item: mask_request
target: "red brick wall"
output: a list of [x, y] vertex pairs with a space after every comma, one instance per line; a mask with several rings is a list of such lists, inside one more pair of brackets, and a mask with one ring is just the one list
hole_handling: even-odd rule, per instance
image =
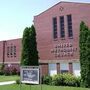
[[[90, 11], [90, 4], [86, 4], [74, 3], [62, 3], [64, 2], [60, 3], [56, 5], [42, 13], [34, 17], [34, 24], [36, 29], [37, 35], [37, 42], [39, 54], [40, 60], [67, 60], [79, 60], [79, 29], [80, 23], [81, 21], [85, 21], [88, 26], [90, 26], [90, 12], [87, 11]], [[73, 56], [55, 57], [55, 55], [51, 53], [51, 50], [54, 49], [55, 45], [60, 45], [62, 43], [72, 43], [74, 49], [78, 48], [77, 49], [74, 53], [73, 51]], [[59, 16], [64, 16], [65, 20], [65, 40], [62, 40], [60, 37], [59, 21]], [[72, 15], [73, 35], [73, 39], [69, 39], [68, 36], [67, 24], [67, 20], [66, 16], [68, 15], [70, 14]], [[58, 37], [56, 41], [54, 40], [53, 39], [53, 32], [52, 19], [53, 17], [57, 17], [57, 21], [58, 33]], [[62, 6], [63, 8], [63, 9], [61, 12], [60, 9]]]
[[48, 75], [48, 64], [47, 63], [45, 64], [41, 64], [40, 67], [40, 74], [41, 76]]
[[[21, 54], [21, 39], [13, 39], [15, 40], [10, 40], [6, 41], [5, 48], [5, 62], [20, 62]], [[11, 45], [14, 46], [16, 46], [16, 57], [13, 56], [12, 58], [11, 55], [8, 57], [7, 56], [7, 47], [10, 47]]]
[[71, 73], [72, 75], [73, 71], [73, 67], [72, 63], [69, 63], [69, 73]]
[[[0, 44], [0, 61], [2, 64], [3, 58], [3, 52], [4, 48], [5, 48], [4, 55], [5, 53], [4, 57], [4, 61], [6, 61], [3, 63], [16, 63], [20, 62], [21, 54], [21, 39], [11, 39], [13, 40], [8, 40], [4, 41], [5, 43], [5, 47], [3, 48], [3, 41], [1, 41]], [[16, 46], [16, 56], [15, 58], [12, 54], [12, 58], [10, 54], [8, 58], [7, 53], [7, 47], [11, 47], [11, 45], [14, 46]]]
[[60, 71], [60, 63], [57, 63], [57, 72], [59, 75]]
[[3, 41], [0, 41], [0, 63], [2, 63], [3, 59]]

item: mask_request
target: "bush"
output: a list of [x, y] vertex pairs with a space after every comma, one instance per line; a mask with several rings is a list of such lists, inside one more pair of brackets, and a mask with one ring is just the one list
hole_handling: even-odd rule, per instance
[[70, 74], [63, 74], [64, 82], [65, 86], [77, 86], [76, 81], [76, 77]]
[[4, 75], [4, 73], [1, 69], [0, 74], [0, 75]]
[[52, 77], [48, 75], [47, 76], [43, 76], [42, 80], [43, 79], [42, 81], [44, 85], [45, 84], [50, 85], [52, 81]]
[[12, 75], [16, 75], [17, 74], [17, 70], [14, 66], [13, 69], [12, 68], [11, 73]]
[[0, 75], [4, 75], [4, 64], [1, 64], [0, 67]]
[[63, 74], [59, 74], [52, 77], [52, 85], [61, 86], [78, 86], [79, 88], [80, 84], [80, 80], [81, 81], [80, 77], [76, 77], [71, 74], [65, 73]]
[[16, 84], [20, 84], [20, 79], [17, 79], [16, 82]]
[[4, 69], [4, 73], [6, 76], [11, 75], [11, 72], [9, 67], [5, 68]]
[[52, 77], [52, 85], [56, 85], [57, 86], [65, 84], [63, 82], [64, 78], [63, 80], [63, 75], [61, 74], [59, 74]]
[[14, 66], [9, 66], [11, 67], [6, 66], [3, 71], [5, 75], [20, 75], [20, 70], [19, 70]]
[[76, 80], [77, 87], [80, 87], [81, 85], [81, 77], [77, 77]]

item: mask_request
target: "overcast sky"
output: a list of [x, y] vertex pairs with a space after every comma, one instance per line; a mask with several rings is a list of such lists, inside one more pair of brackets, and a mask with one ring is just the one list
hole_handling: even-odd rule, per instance
[[23, 33], [23, 31], [25, 27], [30, 27], [33, 23], [33, 16], [37, 15], [42, 12], [49, 8], [55, 4], [61, 1], [79, 2], [90, 2], [90, 0], [73, 0], [75, 1], [71, 0], [0, 0], [0, 41], [3, 40], [13, 39], [17, 38], [21, 38]]

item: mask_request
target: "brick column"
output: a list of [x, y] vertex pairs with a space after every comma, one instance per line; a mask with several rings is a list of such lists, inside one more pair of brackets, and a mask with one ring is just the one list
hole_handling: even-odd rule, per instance
[[72, 63], [69, 63], [69, 73], [73, 74], [73, 67]]
[[57, 63], [57, 74], [61, 73], [60, 72], [60, 63]]
[[48, 63], [43, 63], [41, 64], [40, 65], [40, 72], [41, 76], [49, 75], [48, 74]]

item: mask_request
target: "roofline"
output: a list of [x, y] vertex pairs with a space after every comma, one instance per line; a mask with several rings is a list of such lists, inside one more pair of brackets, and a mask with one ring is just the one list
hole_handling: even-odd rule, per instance
[[40, 15], [49, 10], [57, 5], [61, 3], [69, 3], [82, 4], [90, 4], [88, 1], [88, 3], [86, 2], [75, 2], [65, 1], [61, 1], [56, 4], [52, 6], [46, 10], [35, 16], [33, 17], [36, 17]]
[[0, 40], [0, 42], [7, 41], [19, 40], [23, 38], [14, 38], [16, 39], [12, 39], [4, 40]]

